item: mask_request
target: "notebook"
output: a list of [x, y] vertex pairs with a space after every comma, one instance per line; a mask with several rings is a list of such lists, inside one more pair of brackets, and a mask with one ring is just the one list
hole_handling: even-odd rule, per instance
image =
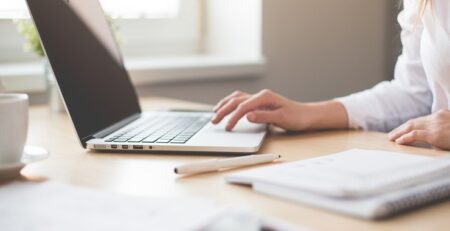
[[368, 219], [378, 219], [388, 217], [397, 213], [446, 198], [450, 196], [450, 157], [435, 158], [408, 154], [373, 150], [352, 149], [347, 151], [321, 157], [260, 168], [235, 173], [226, 176], [226, 181], [230, 183], [245, 184], [251, 185], [254, 191], [322, 208], [350, 215]]

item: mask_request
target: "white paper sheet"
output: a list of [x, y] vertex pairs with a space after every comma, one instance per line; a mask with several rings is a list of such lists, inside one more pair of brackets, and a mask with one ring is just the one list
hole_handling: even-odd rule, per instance
[[[362, 191], [368, 193], [361, 189], [372, 189], [371, 185], [366, 187], [365, 180], [382, 179], [392, 176], [391, 171], [412, 165], [421, 163], [426, 164], [434, 158], [422, 156], [391, 152], [371, 150], [352, 149], [350, 150], [330, 155], [282, 164], [248, 170], [231, 174], [226, 176], [226, 180], [231, 183], [235, 183], [252, 184], [256, 182], [260, 182], [282, 186], [291, 187], [300, 190], [309, 191], [327, 196], [344, 197], [350, 197]], [[348, 185], [354, 187], [357, 192], [349, 191]]]
[[53, 182], [33, 183], [16, 182], [0, 186], [0, 230], [9, 231], [82, 231], [93, 230], [97, 231], [152, 230], [198, 230], [217, 216], [220, 210], [207, 200], [200, 199], [146, 198], [130, 197], [122, 195], [76, 187]]

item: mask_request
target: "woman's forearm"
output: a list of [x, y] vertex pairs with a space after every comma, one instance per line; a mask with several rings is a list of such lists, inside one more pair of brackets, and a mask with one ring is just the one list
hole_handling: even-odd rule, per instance
[[306, 117], [309, 121], [306, 123], [310, 125], [306, 128], [309, 130], [326, 129], [345, 129], [349, 128], [349, 125], [347, 112], [343, 104], [338, 101], [334, 100], [329, 100], [331, 101], [326, 101], [314, 103], [309, 103], [303, 104], [304, 108], [304, 112], [307, 114]]

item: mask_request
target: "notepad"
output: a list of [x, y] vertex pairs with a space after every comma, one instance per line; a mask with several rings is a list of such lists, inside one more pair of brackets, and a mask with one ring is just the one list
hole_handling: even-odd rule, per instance
[[355, 216], [373, 219], [387, 217], [396, 213], [444, 198], [450, 195], [450, 159], [446, 157], [436, 158], [400, 153], [371, 150], [354, 149], [321, 157], [240, 172], [226, 176], [226, 180], [231, 183], [247, 184], [251, 185], [255, 191]]

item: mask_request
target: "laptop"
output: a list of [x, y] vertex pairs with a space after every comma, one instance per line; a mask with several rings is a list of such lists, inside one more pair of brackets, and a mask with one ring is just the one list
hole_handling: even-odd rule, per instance
[[92, 150], [136, 151], [147, 152], [158, 151], [228, 153], [252, 153], [258, 151], [266, 134], [267, 125], [253, 124], [243, 118], [231, 133], [224, 130], [226, 120], [217, 126], [210, 123], [213, 112], [163, 111], [154, 111], [142, 112], [136, 93], [125, 68], [122, 57], [98, 0], [27, 0], [29, 11], [38, 31], [43, 47], [51, 65], [61, 92], [64, 102], [82, 146]]

